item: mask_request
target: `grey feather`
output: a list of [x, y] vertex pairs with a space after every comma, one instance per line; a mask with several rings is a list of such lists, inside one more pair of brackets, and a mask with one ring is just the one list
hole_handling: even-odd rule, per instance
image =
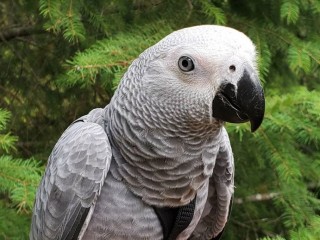
[[65, 131], [55, 146], [50, 156], [48, 165], [40, 186], [38, 190], [32, 218], [32, 227], [30, 233], [30, 239], [61, 239], [68, 234], [69, 229], [65, 229], [73, 222], [78, 215], [81, 208], [89, 208], [94, 206], [94, 202], [102, 187], [109, 168], [112, 154], [109, 142], [106, 134], [101, 125], [97, 124], [99, 117], [94, 120], [94, 115], [100, 114], [100, 118], [103, 109], [96, 109], [86, 116], [80, 121], [73, 124]]
[[192, 235], [192, 239], [211, 239], [219, 234], [224, 228], [228, 218], [232, 196], [234, 191], [234, 161], [229, 139], [227, 132], [223, 128], [223, 132], [221, 137], [222, 139], [216, 161], [215, 167], [213, 171], [213, 176], [209, 179], [208, 197], [201, 217], [199, 222]]

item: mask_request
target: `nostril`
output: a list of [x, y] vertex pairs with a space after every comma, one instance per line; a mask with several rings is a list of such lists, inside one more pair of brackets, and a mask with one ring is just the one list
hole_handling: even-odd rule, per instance
[[236, 69], [235, 65], [231, 65], [230, 64], [229, 69], [231, 72], [235, 72], [236, 70]]

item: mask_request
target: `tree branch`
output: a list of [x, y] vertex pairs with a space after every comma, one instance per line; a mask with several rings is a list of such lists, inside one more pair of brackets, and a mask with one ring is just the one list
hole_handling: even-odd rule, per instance
[[272, 192], [271, 193], [267, 193], [259, 194], [252, 195], [244, 198], [235, 198], [234, 201], [237, 204], [243, 204], [245, 202], [250, 202], [263, 201], [270, 200], [280, 195], [280, 193]]
[[[246, 202], [252, 202], [265, 201], [273, 199], [282, 194], [279, 192], [271, 192], [269, 193], [260, 193], [248, 196], [244, 198], [235, 198], [234, 201], [235, 204], [242, 204]], [[312, 182], [307, 184], [308, 191], [318, 189], [320, 188], [320, 183], [318, 182]]]
[[33, 26], [22, 26], [20, 27], [13, 27], [6, 30], [2, 30], [0, 33], [0, 42], [5, 42], [18, 37], [29, 36], [35, 34], [42, 34], [47, 32], [41, 28]]

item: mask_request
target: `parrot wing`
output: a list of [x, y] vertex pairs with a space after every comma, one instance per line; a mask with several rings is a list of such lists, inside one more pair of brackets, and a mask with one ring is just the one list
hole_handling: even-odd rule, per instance
[[74, 123], [66, 130], [58, 141], [50, 155], [47, 168], [37, 192], [32, 219], [30, 235], [30, 239], [76, 239], [80, 232], [83, 226], [87, 225], [91, 217], [96, 199], [99, 195], [107, 173], [109, 169], [112, 156], [110, 144], [107, 135], [104, 130], [99, 124], [92, 122], [88, 122], [84, 116], [83, 120]]
[[194, 231], [191, 239], [205, 239], [216, 240], [220, 239], [222, 233], [224, 229], [226, 223], [230, 214], [231, 207], [234, 188], [234, 162], [233, 155], [228, 135], [225, 129], [223, 127], [222, 140], [217, 157], [212, 177], [210, 178], [209, 185], [209, 189], [207, 201], [199, 223]]

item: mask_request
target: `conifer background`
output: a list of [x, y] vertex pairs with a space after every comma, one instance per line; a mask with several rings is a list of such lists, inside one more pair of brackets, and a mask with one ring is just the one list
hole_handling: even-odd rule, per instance
[[182, 1], [160, 0], [81, 0], [77, 1], [67, 0], [13, 1], [5, 0], [0, 2], [0, 204], [0, 239], [28, 239], [31, 212], [36, 188], [39, 182], [48, 157], [55, 143], [66, 127], [74, 120], [95, 107], [104, 107], [109, 101], [122, 75], [133, 60], [145, 49], [172, 31], [185, 27], [202, 24], [218, 24], [233, 27], [247, 34], [256, 44], [259, 61], [260, 76], [263, 82], [266, 95], [266, 115], [262, 126], [255, 134], [251, 134], [248, 124], [237, 125], [227, 124], [234, 152], [236, 168], [236, 189], [232, 215], [222, 239], [261, 239], [265, 240], [294, 239], [319, 239], [320, 233], [320, 38], [320, 0], [259, 0], [255, 1], [233, 0], [192, 0]]

